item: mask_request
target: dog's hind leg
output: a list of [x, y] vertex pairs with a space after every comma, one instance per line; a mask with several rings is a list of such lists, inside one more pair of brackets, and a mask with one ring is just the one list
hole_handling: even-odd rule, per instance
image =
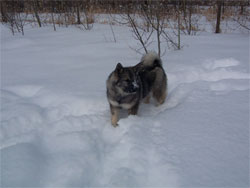
[[143, 100], [143, 101], [145, 104], [149, 104], [150, 102], [150, 96], [151, 98], [150, 94], [151, 96], [150, 92]]
[[117, 124], [119, 116], [119, 108], [113, 107], [115, 106], [110, 105], [111, 115], [111, 122], [114, 127], [115, 127], [119, 124]]
[[163, 88], [154, 90], [153, 92], [153, 96], [156, 100], [157, 102], [157, 106], [163, 104], [165, 101], [167, 95], [167, 91], [165, 87]]

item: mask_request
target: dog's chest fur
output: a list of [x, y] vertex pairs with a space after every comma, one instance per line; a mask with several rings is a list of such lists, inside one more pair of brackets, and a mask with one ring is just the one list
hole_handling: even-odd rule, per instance
[[119, 93], [115, 93], [114, 95], [107, 94], [109, 95], [108, 101], [109, 99], [110, 104], [116, 107], [125, 109], [129, 109], [135, 105], [135, 104], [139, 102], [140, 98], [138, 97], [139, 93], [130, 94], [126, 95], [120, 95]]

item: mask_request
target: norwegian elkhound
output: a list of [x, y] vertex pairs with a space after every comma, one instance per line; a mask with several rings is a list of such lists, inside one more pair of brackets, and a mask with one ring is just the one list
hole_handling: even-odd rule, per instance
[[107, 92], [107, 98], [110, 105], [111, 117], [111, 122], [113, 126], [117, 126], [118, 119], [119, 115], [119, 110], [124, 109], [128, 110], [128, 113], [132, 115], [136, 115], [138, 110], [139, 105], [142, 100], [146, 103], [149, 103], [151, 94], [156, 99], [157, 105], [164, 103], [165, 99], [167, 95], [167, 77], [164, 70], [162, 66], [162, 62], [158, 55], [154, 52], [150, 52], [141, 57], [141, 62], [134, 66], [130, 67], [123, 67], [120, 62], [117, 64], [115, 69], [109, 76], [106, 82]]

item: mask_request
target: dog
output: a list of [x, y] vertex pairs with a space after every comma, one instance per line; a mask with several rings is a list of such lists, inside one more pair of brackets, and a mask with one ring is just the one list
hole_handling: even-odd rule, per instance
[[137, 115], [138, 109], [141, 102], [149, 103], [151, 94], [156, 101], [157, 105], [163, 104], [167, 96], [167, 76], [162, 66], [162, 61], [158, 55], [154, 52], [150, 52], [142, 56], [140, 63], [134, 66], [128, 67], [123, 67], [121, 63], [117, 64], [115, 69], [109, 76], [106, 82], [107, 94], [107, 98], [110, 106], [111, 118], [111, 122], [114, 127], [118, 126], [119, 113], [120, 109], [128, 110], [128, 115]]

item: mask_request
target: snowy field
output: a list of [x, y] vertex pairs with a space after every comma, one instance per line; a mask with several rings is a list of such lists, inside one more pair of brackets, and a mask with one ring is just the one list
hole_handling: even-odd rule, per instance
[[184, 47], [181, 51], [168, 51], [162, 58], [164, 67], [168, 76], [169, 94], [163, 106], [155, 107], [153, 102], [140, 105], [139, 116], [128, 116], [124, 112], [117, 128], [111, 127], [109, 107], [106, 98], [105, 81], [118, 62], [126, 66], [138, 64], [141, 56], [129, 48], [136, 43], [126, 26], [113, 26], [117, 39], [116, 43], [112, 42], [113, 38], [109, 25], [95, 24], [91, 31], [83, 31], [74, 27], [66, 28], [58, 28], [55, 33], [51, 27], [25, 29], [25, 37], [19, 34], [12, 36], [9, 30], [1, 25], [1, 130], [0, 134], [1, 150], [1, 187], [170, 187], [249, 187], [249, 35], [240, 33], [224, 34], [202, 33], [196, 36], [181, 36]]

